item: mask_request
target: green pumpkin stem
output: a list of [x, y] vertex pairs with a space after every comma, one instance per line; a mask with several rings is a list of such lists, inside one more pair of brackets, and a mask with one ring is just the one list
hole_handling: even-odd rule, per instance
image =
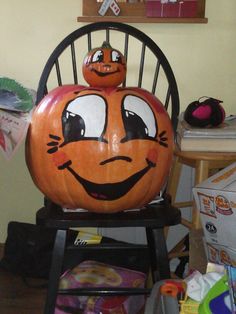
[[104, 41], [101, 47], [102, 48], [108, 49], [112, 49], [112, 48], [109, 42], [105, 41]]

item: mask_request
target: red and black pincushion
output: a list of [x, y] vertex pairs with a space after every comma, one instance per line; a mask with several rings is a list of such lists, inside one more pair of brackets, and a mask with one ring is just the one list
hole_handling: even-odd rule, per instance
[[219, 100], [210, 97], [208, 98], [203, 97], [206, 98], [202, 101], [200, 101], [202, 98], [189, 104], [184, 113], [184, 118], [191, 126], [198, 127], [214, 127], [220, 124], [224, 121], [225, 117], [225, 111], [221, 104], [223, 102]]

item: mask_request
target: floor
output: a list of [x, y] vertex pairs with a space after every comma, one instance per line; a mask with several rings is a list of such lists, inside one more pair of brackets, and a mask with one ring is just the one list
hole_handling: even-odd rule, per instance
[[[0, 270], [0, 314], [42, 314], [46, 294], [46, 290], [41, 288], [30, 288], [26, 286], [21, 277], [13, 275], [2, 270]], [[38, 280], [33, 280], [32, 284], [42, 283], [42, 281]], [[0, 259], [2, 256], [3, 248], [4, 247], [0, 246]]]

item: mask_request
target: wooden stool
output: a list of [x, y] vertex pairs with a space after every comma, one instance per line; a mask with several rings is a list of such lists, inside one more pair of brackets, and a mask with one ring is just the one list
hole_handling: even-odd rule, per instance
[[199, 184], [210, 176], [211, 170], [214, 170], [226, 167], [227, 166], [236, 161], [236, 153], [226, 152], [198, 152], [180, 151], [177, 147], [174, 153], [175, 157], [174, 162], [171, 173], [169, 183], [167, 190], [168, 194], [170, 194], [172, 199], [172, 205], [173, 205], [179, 208], [183, 208], [191, 206], [193, 211], [192, 214], [192, 221], [190, 222], [183, 218], [182, 219], [182, 224], [190, 229], [197, 229], [201, 228], [200, 217], [198, 212], [193, 201], [183, 202], [177, 202], [175, 201], [181, 173], [182, 165], [186, 165], [191, 167], [195, 169], [195, 185]]
[[[201, 225], [199, 212], [197, 209], [193, 200], [188, 201], [184, 202], [176, 202], [176, 197], [182, 168], [183, 164], [189, 166], [195, 169], [195, 180], [194, 184], [196, 185], [208, 178], [213, 170], [217, 170], [225, 167], [236, 161], [236, 153], [226, 152], [206, 152], [180, 151], [177, 147], [174, 153], [175, 157], [170, 176], [169, 183], [167, 189], [167, 193], [171, 196], [172, 200], [172, 205], [181, 208], [185, 208], [192, 207], [192, 221], [182, 218], [180, 223], [190, 230], [194, 230], [201, 229]], [[188, 251], [183, 252], [184, 238], [169, 252], [169, 258], [171, 259], [175, 257], [181, 257], [189, 255]]]

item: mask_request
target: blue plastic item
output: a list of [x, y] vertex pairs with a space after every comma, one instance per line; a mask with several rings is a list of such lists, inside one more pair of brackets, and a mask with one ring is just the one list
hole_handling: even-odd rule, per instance
[[220, 280], [216, 282], [213, 286], [208, 292], [203, 301], [200, 305], [199, 308], [199, 314], [232, 314], [231, 309], [229, 291], [227, 277], [225, 274]]

